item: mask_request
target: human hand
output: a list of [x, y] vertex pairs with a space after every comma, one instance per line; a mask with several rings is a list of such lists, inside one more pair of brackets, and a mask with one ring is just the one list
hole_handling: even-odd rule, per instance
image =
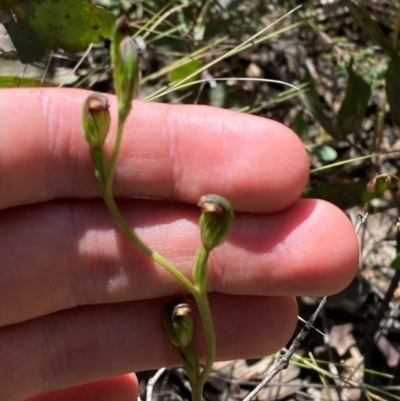
[[[30, 397], [30, 401], [136, 400], [137, 384], [135, 377], [124, 373], [180, 363], [179, 358], [163, 328], [161, 315], [170, 297], [182, 293], [182, 287], [173, 277], [133, 247], [115, 225], [101, 199], [81, 126], [81, 107], [88, 93], [82, 90], [54, 89], [2, 90], [0, 94], [0, 119], [2, 126], [0, 149], [0, 306], [0, 400], [17, 401]], [[193, 259], [200, 243], [196, 202], [202, 194], [217, 193], [228, 199], [236, 211], [233, 227], [225, 245], [213, 251], [210, 261], [209, 284], [211, 305], [217, 337], [218, 359], [231, 359], [264, 355], [274, 352], [288, 341], [298, 320], [294, 295], [326, 295], [342, 289], [353, 277], [358, 264], [358, 244], [352, 225], [341, 211], [324, 201], [298, 199], [308, 178], [308, 158], [300, 141], [290, 129], [270, 120], [203, 106], [173, 106], [135, 101], [127, 123], [116, 173], [114, 190], [126, 219], [149, 246], [158, 251], [190, 278]], [[112, 138], [107, 138], [106, 151], [112, 150]], [[168, 199], [164, 202], [134, 197]]]

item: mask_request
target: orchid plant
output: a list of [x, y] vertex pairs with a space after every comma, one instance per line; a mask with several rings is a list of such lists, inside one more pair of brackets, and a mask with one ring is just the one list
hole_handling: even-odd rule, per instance
[[119, 227], [129, 240], [145, 254], [173, 275], [193, 298], [202, 322], [207, 351], [204, 366], [200, 363], [197, 351], [192, 341], [194, 332], [191, 304], [186, 300], [176, 300], [166, 306], [163, 318], [165, 328], [172, 343], [178, 349], [192, 389], [192, 401], [201, 401], [204, 385], [215, 361], [216, 349], [216, 339], [207, 291], [208, 261], [211, 251], [224, 242], [233, 220], [234, 215], [229, 201], [216, 194], [202, 196], [199, 202], [201, 213], [199, 224], [202, 244], [196, 255], [191, 280], [182, 274], [174, 265], [144, 243], [124, 219], [113, 196], [113, 183], [125, 122], [131, 109], [132, 100], [139, 94], [140, 72], [136, 47], [129, 35], [129, 22], [123, 17], [117, 20], [114, 30], [111, 47], [111, 56], [115, 89], [118, 101], [118, 113], [117, 134], [111, 156], [105, 154], [104, 146], [110, 127], [110, 117], [108, 99], [100, 93], [91, 93], [84, 103], [82, 117], [85, 138], [90, 147], [90, 153], [94, 168], [94, 172], [103, 198], [112, 216]]

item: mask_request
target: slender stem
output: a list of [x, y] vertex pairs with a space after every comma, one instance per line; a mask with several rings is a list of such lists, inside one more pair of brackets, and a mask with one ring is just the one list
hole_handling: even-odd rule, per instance
[[195, 296], [197, 304], [203, 325], [207, 347], [206, 363], [200, 375], [199, 380], [200, 384], [199, 387], [203, 388], [205, 382], [212, 369], [213, 364], [215, 360], [216, 354], [216, 340], [214, 326], [210, 307], [209, 302], [207, 295], [199, 295]]
[[200, 315], [202, 321], [205, 337], [207, 350], [205, 366], [200, 374], [196, 384], [196, 387], [192, 389], [193, 395], [193, 401], [202, 401], [202, 394], [204, 385], [211, 371], [216, 355], [216, 340], [213, 322], [207, 292], [207, 268], [208, 268], [207, 264], [210, 252], [206, 251], [203, 247], [199, 251], [197, 257], [193, 275], [196, 292], [194, 296]]
[[123, 129], [128, 113], [119, 111], [117, 133], [113, 151], [109, 165], [107, 177], [103, 194], [104, 199], [111, 214], [121, 229], [125, 234], [141, 251], [163, 267], [175, 277], [190, 293], [194, 293], [195, 289], [192, 283], [174, 266], [167, 260], [159, 254], [148, 247], [134, 232], [125, 221], [116, 204], [112, 194], [112, 185], [117, 161], [122, 140]]
[[112, 185], [118, 157], [121, 145], [122, 140], [123, 128], [125, 123], [126, 117], [122, 116], [119, 111], [118, 120], [117, 133], [116, 137], [113, 151], [109, 165], [108, 172], [105, 189], [105, 193], [111, 197], [112, 193]]
[[196, 288], [199, 294], [206, 296], [207, 284], [208, 268], [207, 264], [209, 256], [209, 252], [204, 249], [206, 248], [201, 247], [198, 252], [196, 256], [195, 266], [193, 270], [193, 281]]
[[107, 175], [107, 162], [105, 156], [104, 151], [102, 147], [97, 147], [92, 149], [91, 147], [90, 152], [94, 167], [95, 172], [95, 176], [101, 190], [102, 195], [104, 198], [104, 188], [105, 182]]
[[126, 222], [123, 217], [116, 203], [112, 194], [112, 185], [118, 157], [121, 145], [124, 124], [129, 111], [125, 110], [119, 110], [118, 119], [117, 133], [113, 151], [107, 171], [107, 175], [104, 185], [100, 182], [104, 200], [111, 214], [120, 228], [130, 241], [142, 251], [146, 255], [159, 264], [171, 274], [191, 293], [194, 298], [198, 308], [203, 326], [205, 337], [207, 350], [205, 366], [195, 381], [192, 385], [193, 401], [201, 401], [204, 385], [212, 369], [216, 354], [216, 341], [212, 317], [207, 294], [207, 272], [208, 268], [207, 264], [209, 253], [202, 247], [197, 256], [196, 262], [193, 274], [194, 284], [189, 280], [174, 266], [166, 259], [156, 252], [151, 249], [140, 239]]
[[193, 284], [172, 264], [158, 253], [152, 250], [142, 241], [140, 239], [126, 222], [120, 212], [118, 207], [115, 202], [114, 198], [107, 193], [104, 197], [104, 199], [111, 214], [125, 235], [129, 238], [131, 242], [135, 244], [141, 251], [163, 267], [171, 274], [194, 296], [197, 292]]
[[202, 401], [203, 386], [198, 385], [200, 384], [198, 380], [197, 379], [194, 383], [190, 383], [191, 388], [192, 392], [192, 401]]

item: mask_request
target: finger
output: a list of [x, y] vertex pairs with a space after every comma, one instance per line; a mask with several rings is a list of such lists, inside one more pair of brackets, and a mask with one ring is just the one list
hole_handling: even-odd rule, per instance
[[[308, 177], [308, 160], [303, 145], [295, 134], [288, 128], [271, 120], [204, 106], [175, 106], [135, 101], [126, 126], [121, 153], [116, 174], [115, 194], [124, 197], [140, 196], [179, 200], [196, 204], [201, 195], [216, 192], [228, 198], [238, 210], [259, 212], [281, 210], [291, 204], [301, 193]], [[9, 207], [60, 198], [87, 198], [99, 196], [89, 155], [89, 149], [82, 136], [81, 119], [81, 108], [89, 92], [81, 90], [61, 89], [33, 89], [9, 90], [5, 89], [0, 92], [0, 118], [2, 122], [0, 193], [0, 208]], [[106, 145], [107, 153], [111, 153], [114, 135], [110, 135]], [[110, 96], [114, 116], [115, 98]], [[23, 117], [15, 119], [15, 110]], [[115, 132], [115, 124], [110, 131]]]
[[[128, 241], [105, 211], [105, 206], [100, 202], [78, 201], [74, 203], [59, 202], [28, 208], [15, 208], [0, 217], [0, 242], [7, 251], [0, 254], [0, 305], [4, 305], [0, 314], [0, 325], [10, 324], [80, 305], [129, 301], [177, 294], [183, 291], [181, 284], [160, 266], [142, 254]], [[340, 290], [351, 281], [358, 266], [358, 244], [351, 222], [342, 212], [330, 204], [322, 201], [303, 200], [283, 212], [269, 215], [237, 214], [226, 243], [212, 252], [209, 267], [209, 290], [229, 294], [266, 295], [326, 295]], [[195, 255], [200, 245], [197, 208], [166, 202], [130, 201], [122, 205], [123, 214], [145, 243], [171, 261], [190, 280]]]
[[[153, 300], [103, 306], [84, 307], [62, 312], [13, 326], [0, 329], [0, 373], [0, 399], [6, 401], [16, 401], [41, 392], [74, 386], [133, 371], [146, 370], [161, 366], [172, 366], [180, 363], [177, 351], [171, 344], [165, 333], [161, 317], [168, 300], [159, 299]], [[211, 306], [217, 337], [217, 359], [235, 359], [239, 357], [252, 357], [269, 354], [281, 348], [289, 339], [295, 327], [297, 311], [295, 300], [291, 298], [235, 297], [235, 296], [211, 295]], [[195, 341], [200, 351], [201, 356], [205, 355], [204, 345], [201, 339], [201, 330], [197, 329], [195, 336]], [[196, 328], [202, 327], [197, 318], [194, 323]]]
[[42, 393], [25, 400], [26, 401], [110, 401], [137, 401], [138, 393], [138, 383], [135, 375], [131, 374], [103, 380], [95, 382], [50, 392]]

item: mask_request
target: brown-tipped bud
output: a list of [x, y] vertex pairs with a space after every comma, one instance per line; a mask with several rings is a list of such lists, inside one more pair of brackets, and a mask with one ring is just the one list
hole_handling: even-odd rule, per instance
[[84, 104], [82, 114], [84, 133], [85, 138], [91, 148], [97, 148], [102, 147], [106, 139], [110, 125], [110, 117], [108, 100], [104, 95], [95, 92], [88, 96]]
[[376, 191], [376, 180], [375, 178], [373, 179], [372, 180], [368, 182], [366, 187], [368, 192], [372, 193]]
[[138, 55], [135, 43], [133, 41], [130, 37], [125, 37], [120, 44], [120, 61], [119, 72], [117, 72], [117, 83], [119, 91], [118, 95], [120, 103], [130, 107], [131, 101], [138, 96], [140, 87], [140, 73]]
[[164, 324], [171, 341], [174, 345], [183, 348], [187, 347], [191, 343], [193, 335], [193, 324], [192, 309], [189, 303], [179, 299], [173, 301], [166, 307], [163, 318]]
[[129, 21], [127, 16], [123, 15], [116, 20], [114, 26], [111, 45], [111, 56], [113, 67], [120, 64], [120, 54], [119, 47], [122, 40], [127, 36], [129, 36]]
[[385, 186], [388, 188], [390, 188], [392, 181], [392, 177], [389, 175], [388, 175], [385, 180]]
[[202, 211], [199, 224], [200, 226], [202, 244], [206, 251], [210, 251], [214, 248], [221, 245], [225, 240], [234, 218], [233, 210], [229, 202], [224, 198], [218, 195], [210, 194], [201, 197], [198, 204]]
[[121, 15], [115, 22], [115, 28], [114, 26], [115, 31], [114, 35], [121, 35], [121, 38], [125, 36], [129, 35], [130, 27], [129, 22], [129, 18], [125, 15]]
[[118, 98], [119, 110], [120, 114], [124, 119], [128, 114], [131, 106], [131, 102], [138, 94], [140, 86], [140, 73], [137, 49], [135, 44], [129, 35], [129, 22], [126, 16], [118, 19], [115, 25], [111, 48], [111, 52], [112, 64], [114, 72], [114, 82], [115, 90]]

